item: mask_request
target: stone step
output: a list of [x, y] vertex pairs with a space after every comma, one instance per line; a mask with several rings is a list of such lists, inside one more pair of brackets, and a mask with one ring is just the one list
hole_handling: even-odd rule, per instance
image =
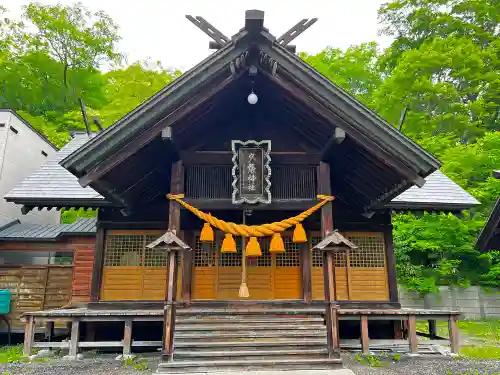
[[259, 358], [236, 360], [218, 360], [208, 361], [205, 359], [198, 361], [183, 361], [161, 362], [158, 366], [157, 373], [185, 373], [208, 372], [216, 370], [241, 370], [246, 371], [251, 370], [274, 369], [272, 370], [281, 369], [291, 370], [308, 369], [324, 369], [339, 368], [343, 365], [340, 359], [323, 358], [297, 359], [293, 357], [286, 357], [257, 359]]
[[311, 317], [305, 318], [299, 317], [297, 318], [292, 316], [283, 318], [281, 317], [260, 317], [238, 316], [207, 316], [185, 317], [180, 316], [176, 320], [176, 325], [181, 324], [208, 324], [212, 323], [233, 324], [280, 324], [278, 323], [287, 324], [294, 323], [306, 325], [309, 324], [313, 325], [316, 324], [324, 324], [324, 319], [321, 317]]
[[260, 338], [229, 341], [228, 340], [222, 341], [203, 341], [195, 340], [191, 341], [186, 339], [182, 340], [175, 340], [175, 349], [174, 353], [179, 349], [186, 348], [190, 348], [191, 350], [195, 350], [199, 348], [216, 348], [220, 349], [225, 348], [230, 348], [235, 350], [247, 348], [265, 347], [270, 348], [286, 348], [325, 347], [327, 343], [326, 337], [319, 339], [298, 339], [278, 338], [266, 339]]
[[185, 332], [176, 330], [174, 338], [176, 340], [183, 339], [214, 340], [232, 338], [236, 339], [249, 338], [291, 338], [295, 337], [300, 338], [317, 338], [324, 337], [326, 340], [326, 333], [325, 329], [317, 330], [319, 329], [310, 329], [305, 331], [293, 330], [295, 331], [281, 330], [258, 331], [256, 332], [248, 330], [222, 331], [191, 331]]
[[226, 350], [205, 350], [201, 351], [185, 350], [176, 350], [174, 354], [174, 361], [177, 359], [183, 359], [220, 358], [227, 358], [231, 357], [239, 359], [243, 357], [247, 357], [251, 358], [256, 356], [263, 357], [293, 356], [296, 358], [302, 357], [309, 358], [321, 357], [323, 358], [328, 355], [328, 348], [323, 348], [289, 349], [269, 349], [255, 348], [252, 350], [245, 349], [237, 350], [230, 349]]
[[218, 324], [205, 325], [197, 324], [199, 325], [194, 325], [183, 323], [176, 324], [175, 328], [176, 332], [194, 331], [198, 332], [203, 331], [203, 332], [208, 331], [246, 331], [250, 330], [261, 331], [295, 331], [293, 330], [304, 331], [312, 330], [317, 332], [326, 331], [326, 327], [321, 324], [308, 325], [294, 324], [269, 324], [265, 325], [257, 324], [223, 324], [223, 322], [219, 322]]

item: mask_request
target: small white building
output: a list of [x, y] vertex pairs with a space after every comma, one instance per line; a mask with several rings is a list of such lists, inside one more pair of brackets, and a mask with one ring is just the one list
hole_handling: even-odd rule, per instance
[[54, 154], [57, 152], [58, 148], [14, 111], [9, 109], [0, 109], [0, 198], [0, 221], [4, 222], [15, 219], [19, 219], [23, 223], [52, 224], [58, 224], [60, 220], [60, 212], [55, 210], [51, 211], [44, 209], [40, 211], [34, 210], [25, 215], [21, 214], [21, 206], [16, 204], [7, 202], [3, 198], [6, 194], [27, 177], [38, 169]]

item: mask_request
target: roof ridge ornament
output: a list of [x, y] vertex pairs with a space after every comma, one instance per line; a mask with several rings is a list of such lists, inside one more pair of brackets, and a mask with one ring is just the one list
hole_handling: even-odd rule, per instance
[[[202, 17], [200, 16], [196, 16], [186, 15], [186, 18], [206, 34], [214, 41], [209, 41], [209, 49], [219, 49], [230, 42], [232, 40], [226, 36]], [[276, 42], [294, 54], [296, 50], [296, 46], [288, 44], [305, 31], [312, 25], [317, 22], [318, 18], [304, 18], [298, 22], [291, 28], [277, 39]], [[264, 26], [264, 11], [254, 9], [245, 11], [245, 26], [240, 32], [245, 31], [251, 34], [256, 34], [263, 31], [267, 34], [274, 40], [274, 36], [270, 35], [268, 31]]]

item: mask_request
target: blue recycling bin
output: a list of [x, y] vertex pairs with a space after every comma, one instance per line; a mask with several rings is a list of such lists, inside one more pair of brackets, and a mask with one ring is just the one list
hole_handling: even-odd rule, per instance
[[10, 311], [11, 291], [9, 290], [0, 290], [0, 315], [7, 315]]

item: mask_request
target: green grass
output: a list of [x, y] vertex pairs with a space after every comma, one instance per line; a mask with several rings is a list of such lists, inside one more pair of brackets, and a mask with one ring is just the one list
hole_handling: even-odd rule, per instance
[[9, 346], [1, 347], [0, 350], [0, 363], [12, 363], [21, 362], [23, 359], [23, 345], [18, 345], [16, 346]]
[[[479, 359], [493, 359], [500, 360], [500, 320], [494, 320], [474, 321], [472, 320], [464, 320], [458, 322], [458, 327], [462, 337], [477, 343], [469, 344], [461, 347], [461, 355], [468, 358]], [[444, 337], [448, 337], [448, 323], [443, 321], [438, 321], [437, 324], [438, 335]], [[417, 331], [428, 333], [428, 326], [426, 321], [419, 321], [417, 324]]]

